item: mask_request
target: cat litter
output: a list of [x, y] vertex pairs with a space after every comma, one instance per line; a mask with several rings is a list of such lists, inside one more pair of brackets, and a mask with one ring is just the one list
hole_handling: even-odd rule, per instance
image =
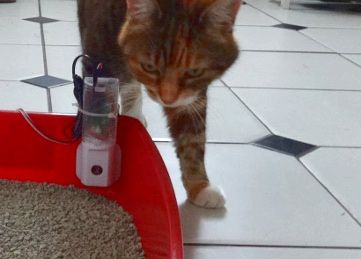
[[4, 259], [11, 258], [47, 258], [51, 259], [60, 258], [83, 258], [106, 258], [143, 259], [145, 257], [136, 228], [132, 222], [132, 217], [123, 210], [118, 204], [103, 197], [74, 187], [64, 187], [52, 184], [46, 184], [24, 183], [0, 180], [0, 205], [1, 209], [0, 220], [0, 258]]

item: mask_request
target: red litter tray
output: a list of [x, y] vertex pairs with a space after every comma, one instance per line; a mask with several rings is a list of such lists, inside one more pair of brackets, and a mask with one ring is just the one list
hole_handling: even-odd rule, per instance
[[[104, 196], [119, 203], [126, 211], [132, 215], [142, 242], [143, 248], [148, 259], [183, 259], [183, 246], [180, 221], [178, 208], [170, 179], [163, 161], [157, 149], [143, 126], [135, 119], [121, 116], [118, 121], [118, 142], [122, 151], [121, 176], [119, 180], [110, 187], [104, 188], [84, 187], [76, 176], [75, 170], [76, 166], [76, 150], [79, 142], [67, 145], [56, 144], [46, 140], [33, 130], [19, 112], [0, 112], [0, 178], [9, 180], [54, 183], [61, 185], [72, 185]], [[75, 120], [74, 116], [51, 114], [29, 114], [37, 128], [47, 135], [57, 139], [69, 139]]]

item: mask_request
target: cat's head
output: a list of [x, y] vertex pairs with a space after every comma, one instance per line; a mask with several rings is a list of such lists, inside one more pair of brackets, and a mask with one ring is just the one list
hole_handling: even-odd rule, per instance
[[127, 0], [127, 18], [118, 39], [128, 63], [130, 71], [136, 79], [145, 85], [150, 96], [164, 106], [169, 107], [175, 107], [189, 104], [195, 101], [200, 93], [204, 91], [212, 81], [224, 73], [234, 62], [238, 56], [238, 48], [232, 33], [233, 24], [242, 0]]

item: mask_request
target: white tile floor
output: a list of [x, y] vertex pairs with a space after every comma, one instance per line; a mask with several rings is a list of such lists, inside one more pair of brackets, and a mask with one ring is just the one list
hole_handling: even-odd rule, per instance
[[[207, 146], [206, 162], [211, 180], [223, 187], [227, 195], [227, 209], [215, 211], [199, 209], [185, 203], [185, 193], [180, 181], [179, 166], [169, 139], [160, 107], [148, 98], [144, 100], [149, 132], [154, 139], [168, 167], [179, 203], [184, 233], [186, 259], [277, 259], [361, 259], [361, 187], [361, 17], [360, 12], [325, 9], [324, 2], [294, 0], [290, 11], [281, 9], [278, 1], [264, 0], [247, 0], [236, 20], [235, 35], [242, 48], [240, 59], [223, 77], [212, 85], [209, 92], [208, 137], [210, 142]], [[21, 107], [29, 111], [75, 113], [72, 84], [45, 90], [19, 81], [46, 74], [71, 81], [71, 61], [80, 51], [76, 19], [76, 3], [72, 0], [18, 0], [12, 4], [0, 4], [0, 109], [12, 110]], [[255, 146], [251, 143], [270, 134], [274, 134], [315, 145], [319, 148], [301, 157], [295, 157]], [[40, 12], [44, 17], [60, 20], [41, 26], [37, 23], [21, 20], [38, 16]], [[271, 27], [284, 23], [308, 27], [300, 30]], [[45, 51], [41, 48], [43, 39]]]

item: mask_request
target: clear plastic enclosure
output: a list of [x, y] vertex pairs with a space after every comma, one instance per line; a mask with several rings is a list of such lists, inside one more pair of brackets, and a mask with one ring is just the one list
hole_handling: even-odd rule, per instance
[[86, 77], [84, 81], [83, 104], [83, 142], [85, 142], [99, 148], [106, 147], [112, 145], [116, 142], [116, 129], [118, 113], [119, 83], [118, 79], [112, 78], [98, 78], [96, 86], [93, 86], [93, 77]]

